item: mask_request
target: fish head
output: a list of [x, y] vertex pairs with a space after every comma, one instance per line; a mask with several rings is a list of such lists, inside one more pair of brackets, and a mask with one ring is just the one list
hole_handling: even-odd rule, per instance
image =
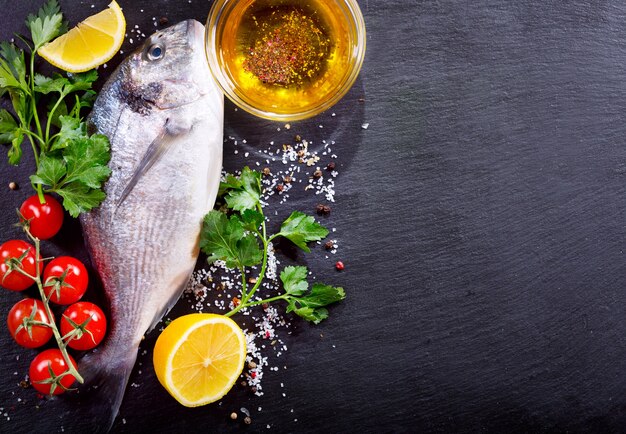
[[128, 57], [124, 66], [125, 72], [125, 79], [122, 84], [122, 95], [136, 111], [149, 111], [155, 107], [162, 110], [169, 109], [192, 103], [210, 91], [210, 85], [207, 81], [212, 80], [206, 60], [204, 44], [204, 26], [196, 20], [186, 20], [165, 29], [156, 32], [147, 39], [143, 45]]

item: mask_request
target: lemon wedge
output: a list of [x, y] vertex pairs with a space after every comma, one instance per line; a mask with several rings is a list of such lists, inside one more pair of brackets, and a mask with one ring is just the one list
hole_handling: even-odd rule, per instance
[[154, 369], [158, 379], [168, 392], [181, 404], [188, 407], [193, 407], [212, 403], [223, 397], [233, 386], [242, 372], [246, 356], [246, 343], [244, 334], [240, 327], [231, 319], [222, 315], [198, 313], [183, 316], [176, 319], [167, 326], [156, 341], [153, 356]]
[[122, 10], [116, 1], [112, 1], [106, 9], [87, 18], [69, 31], [41, 47], [38, 53], [51, 64], [66, 71], [74, 73], [87, 71], [104, 63], [111, 59], [120, 48], [124, 40], [126, 24]]

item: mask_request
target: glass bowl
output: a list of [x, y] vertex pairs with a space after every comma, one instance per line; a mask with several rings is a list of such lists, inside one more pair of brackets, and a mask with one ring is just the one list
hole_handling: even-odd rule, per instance
[[[363, 17], [356, 0], [312, 0], [305, 2], [298, 0], [215, 0], [206, 22], [205, 47], [210, 70], [225, 95], [241, 108], [259, 117], [277, 121], [288, 121], [305, 119], [323, 112], [339, 101], [348, 91], [357, 79], [365, 55], [366, 35]], [[278, 68], [273, 70], [295, 70], [291, 66], [285, 69], [285, 49], [281, 53], [277, 43], [272, 47], [273, 51], [268, 49], [277, 33], [276, 27], [263, 27], [263, 17], [276, 17], [278, 13], [292, 21], [281, 21], [279, 26], [285, 26], [283, 36], [289, 36], [289, 31], [303, 29], [305, 35], [315, 35], [318, 39], [310, 38], [311, 44], [302, 44], [282, 45], [291, 49], [297, 46], [310, 56], [311, 51], [308, 47], [318, 44], [320, 40], [326, 41], [324, 56], [316, 70], [298, 76], [303, 77], [301, 82], [269, 82], [262, 79], [262, 75], [249, 66], [250, 57], [263, 50], [265, 55], [261, 67]], [[289, 57], [296, 60], [298, 52], [289, 50]], [[280, 53], [277, 58], [271, 58], [274, 52]]]

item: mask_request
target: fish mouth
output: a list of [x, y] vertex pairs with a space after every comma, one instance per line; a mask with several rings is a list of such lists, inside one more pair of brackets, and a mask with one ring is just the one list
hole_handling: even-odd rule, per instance
[[189, 40], [193, 42], [194, 49], [196, 49], [198, 44], [204, 50], [204, 35], [205, 29], [203, 25], [198, 21], [194, 19], [189, 19], [185, 21], [186, 23], [186, 33]]

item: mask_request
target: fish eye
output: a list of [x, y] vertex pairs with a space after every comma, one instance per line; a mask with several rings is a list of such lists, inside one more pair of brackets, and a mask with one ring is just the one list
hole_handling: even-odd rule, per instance
[[148, 48], [147, 52], [147, 56], [149, 60], [157, 60], [161, 59], [164, 55], [165, 49], [161, 44], [153, 44]]

